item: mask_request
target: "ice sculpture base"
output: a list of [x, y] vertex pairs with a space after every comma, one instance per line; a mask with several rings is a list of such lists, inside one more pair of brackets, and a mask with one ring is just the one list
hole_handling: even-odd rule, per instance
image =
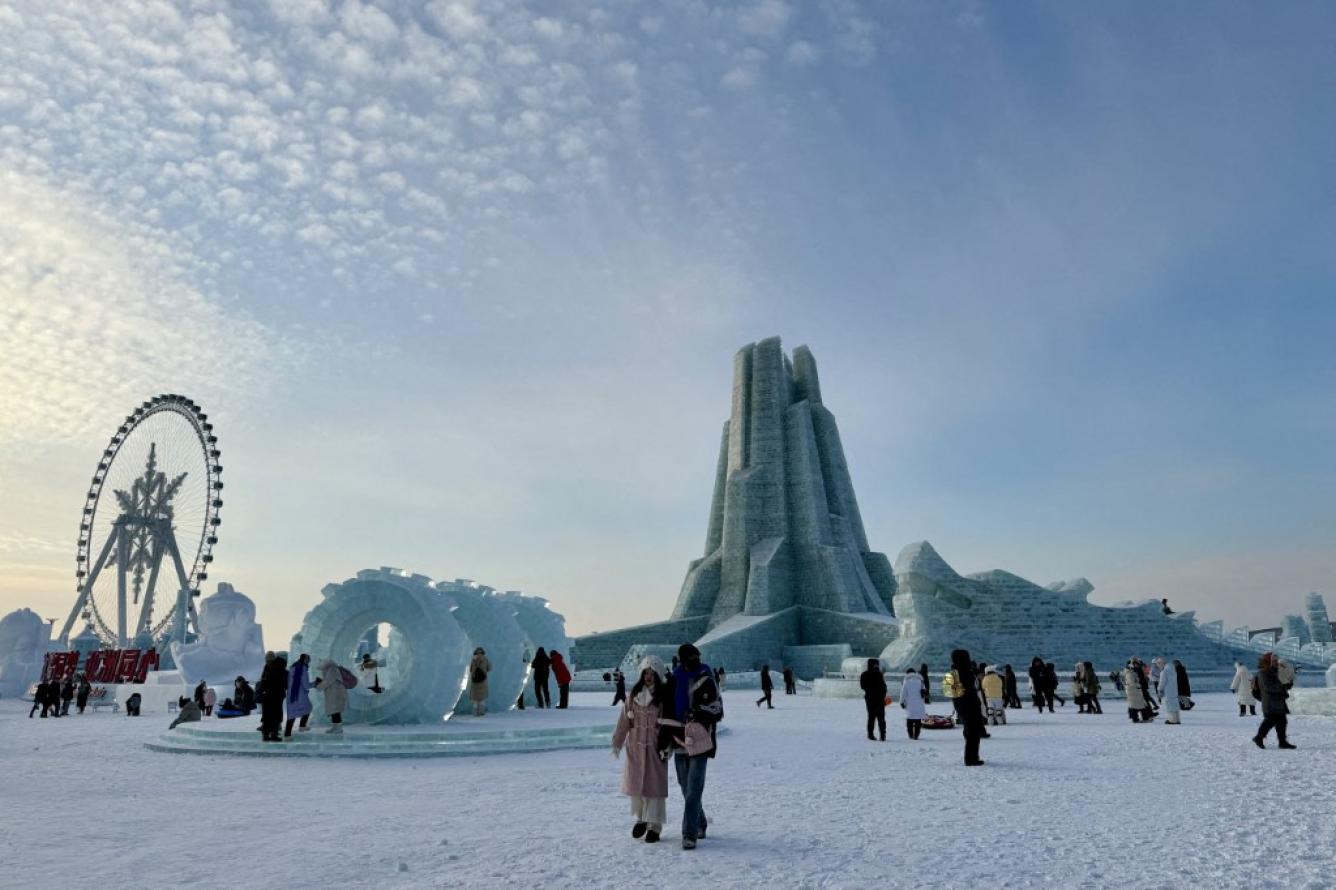
[[1288, 703], [1292, 715], [1324, 716], [1336, 717], [1336, 687], [1318, 688], [1291, 688]]
[[555, 709], [512, 711], [477, 718], [457, 716], [437, 726], [386, 726], [348, 725], [340, 736], [329, 735], [320, 727], [305, 733], [295, 732], [292, 738], [282, 743], [264, 743], [256, 730], [259, 715], [223, 721], [213, 719], [182, 725], [145, 744], [149, 750], [174, 753], [282, 757], [313, 757], [386, 758], [470, 756], [608, 747], [617, 710], [606, 707], [575, 707], [561, 711]]

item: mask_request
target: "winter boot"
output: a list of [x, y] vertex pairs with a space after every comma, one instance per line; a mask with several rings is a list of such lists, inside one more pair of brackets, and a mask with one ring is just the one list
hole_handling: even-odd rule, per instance
[[658, 831], [652, 830], [648, 830], [645, 836], [645, 842], [651, 844], [658, 843], [660, 839], [660, 835]]
[[1254, 736], [1252, 740], [1256, 746], [1260, 749], [1265, 749], [1265, 745], [1263, 740], [1261, 736]]
[[633, 827], [631, 834], [634, 839], [638, 839], [646, 834], [648, 826], [646, 822], [641, 821], [636, 823]]
[[696, 839], [689, 836], [684, 836], [682, 839], [682, 848], [685, 850], [692, 850], [696, 848]]

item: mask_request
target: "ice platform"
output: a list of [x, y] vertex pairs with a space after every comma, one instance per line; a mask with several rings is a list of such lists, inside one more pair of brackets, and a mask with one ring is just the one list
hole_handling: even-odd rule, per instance
[[259, 711], [248, 717], [220, 721], [215, 718], [179, 726], [144, 744], [149, 750], [172, 753], [269, 757], [337, 757], [360, 758], [455, 757], [609, 747], [617, 710], [612, 708], [581, 708], [514, 711], [478, 718], [456, 716], [437, 727], [347, 725], [341, 735], [326, 734], [327, 726], [313, 726], [309, 732], [296, 732], [283, 743], [263, 742], [258, 731]]

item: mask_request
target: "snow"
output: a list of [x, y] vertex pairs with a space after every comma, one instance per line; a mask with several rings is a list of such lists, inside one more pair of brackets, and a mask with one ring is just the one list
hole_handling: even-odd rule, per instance
[[[1292, 717], [1294, 751], [1258, 750], [1249, 741], [1259, 719], [1238, 717], [1230, 694], [1203, 694], [1180, 726], [1131, 724], [1113, 699], [1102, 716], [1079, 716], [1070, 702], [1055, 715], [1010, 711], [1011, 722], [983, 743], [984, 768], [964, 769], [958, 731], [925, 732], [917, 744], [905, 739], [897, 708], [890, 711], [888, 743], [867, 742], [861, 702], [777, 695], [775, 711], [757, 710], [748, 691], [725, 692], [729, 732], [709, 770], [705, 802], [711, 832], [696, 851], [681, 851], [671, 827], [657, 848], [631, 840], [628, 802], [617, 794], [620, 763], [598, 750], [431, 760], [363, 761], [184, 756], [149, 752], [142, 744], [164, 731], [167, 718], [100, 713], [55, 720], [26, 719], [27, 705], [0, 700], [0, 795], [8, 811], [0, 848], [4, 887], [161, 886], [276, 888], [313, 887], [829, 887], [1331, 887], [1336, 839], [1336, 784], [1324, 779], [1336, 748], [1336, 719]], [[612, 714], [605, 694], [576, 694], [576, 710]], [[680, 817], [681, 799], [674, 784], [669, 801], [670, 822]]]

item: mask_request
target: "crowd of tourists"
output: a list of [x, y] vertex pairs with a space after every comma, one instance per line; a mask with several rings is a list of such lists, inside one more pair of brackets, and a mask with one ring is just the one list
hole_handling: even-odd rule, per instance
[[[984, 765], [979, 755], [980, 741], [990, 737], [987, 727], [1007, 725], [1006, 710], [1022, 708], [1017, 676], [1010, 664], [999, 666], [973, 662], [967, 649], [953, 650], [950, 670], [943, 676], [942, 693], [953, 704], [954, 720], [928, 715], [926, 708], [931, 699], [928, 665], [908, 670], [901, 683], [898, 702], [903, 711], [908, 739], [918, 740], [927, 720], [933, 728], [960, 727], [965, 740], [964, 763], [968, 766]], [[1182, 713], [1194, 707], [1189, 673], [1181, 660], [1158, 657], [1148, 663], [1132, 656], [1121, 671], [1109, 675], [1116, 688], [1126, 696], [1128, 718], [1134, 723], [1148, 724], [1162, 718], [1165, 725], [1182, 725]], [[1295, 682], [1295, 668], [1272, 653], [1262, 655], [1256, 676], [1238, 661], [1230, 689], [1235, 693], [1240, 717], [1255, 716], [1260, 702], [1263, 720], [1252, 740], [1260, 749], [1274, 728], [1280, 749], [1294, 749], [1287, 736], [1288, 695]], [[868, 740], [886, 741], [886, 707], [892, 703], [879, 658], [870, 658], [860, 680], [866, 708]], [[1060, 694], [1061, 679], [1054, 663], [1035, 656], [1028, 670], [1029, 695], [1035, 711], [1053, 713], [1068, 701]], [[1104, 714], [1100, 698], [1103, 686], [1091, 661], [1077, 662], [1067, 680], [1067, 689], [1080, 714]]]

